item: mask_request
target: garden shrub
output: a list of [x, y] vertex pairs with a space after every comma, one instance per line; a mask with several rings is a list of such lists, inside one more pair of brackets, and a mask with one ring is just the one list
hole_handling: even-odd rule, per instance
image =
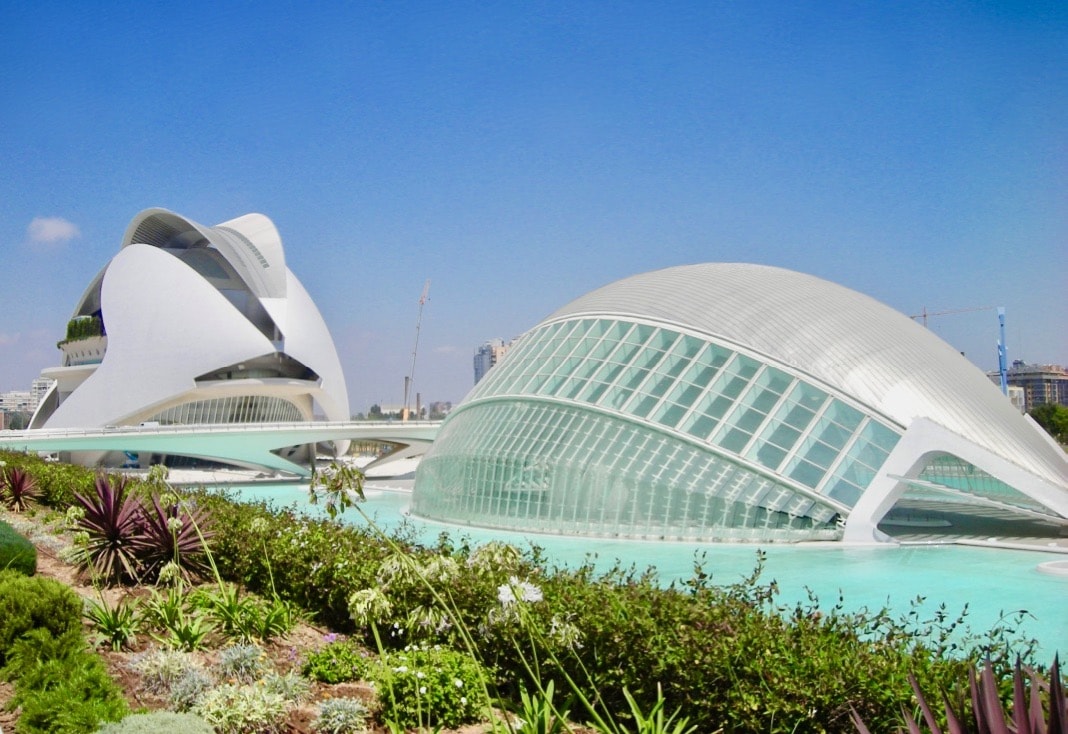
[[217, 665], [220, 676], [224, 679], [232, 679], [242, 683], [251, 683], [264, 677], [270, 669], [270, 661], [265, 652], [260, 646], [253, 644], [240, 644], [227, 647], [220, 651]]
[[366, 705], [360, 700], [346, 697], [323, 700], [317, 706], [317, 715], [312, 724], [312, 729], [317, 732], [323, 732], [327, 734], [358, 734], [364, 732], [370, 713]]
[[465, 653], [442, 647], [413, 647], [401, 651], [389, 652], [370, 670], [370, 679], [374, 682], [379, 698], [379, 720], [406, 729], [432, 730], [436, 727], [452, 728], [482, 720], [487, 713], [489, 703], [485, 698], [486, 673], [480, 663]]
[[189, 496], [211, 513], [215, 534], [211, 549], [220, 573], [228, 580], [236, 582], [261, 595], [286, 599], [313, 613], [317, 623], [343, 632], [354, 629], [347, 608], [347, 597], [357, 589], [373, 584], [375, 567], [387, 551], [378, 539], [370, 532], [324, 520], [304, 518], [291, 509], [273, 510], [264, 503], [240, 505], [221, 493], [195, 492]]
[[20, 467], [31, 473], [37, 485], [39, 493], [39, 501], [48, 506], [64, 509], [74, 503], [74, 492], [84, 492], [92, 486], [94, 472], [88, 468], [53, 462], [46, 462], [35, 454], [26, 454], [0, 450], [0, 460], [8, 466]]
[[158, 734], [162, 732], [180, 732], [184, 734], [213, 734], [213, 729], [204, 719], [189, 713], [179, 713], [167, 711], [157, 711], [130, 715], [118, 722], [106, 724], [98, 730], [96, 734]]
[[294, 671], [290, 671], [283, 673], [273, 671], [266, 674], [258, 683], [268, 692], [277, 694], [287, 701], [296, 704], [304, 701], [309, 697], [311, 690], [311, 685], [310, 681]]
[[255, 684], [247, 685], [224, 684], [206, 691], [191, 710], [210, 724], [218, 734], [241, 734], [245, 732], [276, 731], [288, 715], [291, 705], [282, 695]]
[[177, 711], [185, 712], [191, 710], [200, 700], [207, 691], [214, 687], [215, 681], [206, 671], [199, 669], [191, 669], [175, 681], [170, 687], [168, 698], [171, 706]]
[[204, 673], [202, 666], [195, 656], [188, 652], [164, 648], [154, 648], [138, 655], [131, 660], [130, 667], [140, 674], [142, 686], [152, 693], [165, 694], [172, 690], [178, 681], [193, 673]]
[[36, 547], [26, 538], [16, 531], [7, 523], [0, 521], [0, 570], [9, 569], [30, 577], [36, 572], [37, 560], [37, 554]]
[[11, 646], [3, 675], [14, 683], [15, 693], [9, 705], [22, 708], [15, 730], [19, 734], [55, 733], [60, 734], [87, 734], [96, 730], [101, 722], [119, 720], [129, 712], [120, 687], [110, 678], [102, 658], [88, 650], [80, 629], [71, 629], [55, 637], [48, 629], [35, 629], [25, 634]]
[[82, 602], [70, 588], [55, 580], [37, 577], [27, 577], [15, 571], [0, 571], [0, 665], [4, 664], [12, 644], [26, 633], [39, 628], [47, 630], [55, 636], [59, 636], [70, 630], [81, 630], [82, 618]]
[[[956, 623], [952, 617], [892, 619], [884, 609], [847, 613], [832, 601], [830, 609], [815, 600], [788, 608], [778, 603], [775, 583], [759, 578], [760, 562], [752, 578], [728, 587], [715, 586], [699, 566], [690, 582], [661, 589], [655, 575], [621, 567], [601, 574], [590, 565], [575, 570], [548, 569], [536, 549], [520, 552], [496, 542], [476, 549], [443, 536], [435, 549], [417, 548], [401, 532], [388, 539], [365, 527], [303, 517], [295, 508], [275, 509], [263, 503], [241, 505], [225, 494], [197, 490], [189, 494], [214, 520], [213, 558], [222, 577], [269, 598], [285, 598], [309, 611], [319, 624], [374, 640], [374, 630], [391, 649], [412, 639], [468, 650], [473, 639], [476, 656], [494, 675], [494, 693], [516, 701], [521, 689], [533, 690], [526, 665], [535, 665], [542, 685], [552, 681], [560, 694], [571, 695], [570, 677], [601, 712], [629, 719], [626, 689], [644, 712], [656, 705], [659, 683], [669, 707], [703, 731], [724, 730], [781, 733], [806, 730], [853, 732], [847, 711], [853, 706], [875, 732], [896, 729], [900, 703], [912, 699], [907, 675], [913, 672], [922, 688], [959, 694], [967, 670], [989, 653], [1000, 676], [1006, 674], [1017, 652], [1030, 664], [1033, 651], [997, 631], [954, 647], [946, 636]], [[76, 482], [91, 488], [92, 473], [16, 455], [15, 459], [47, 474], [72, 471], [65, 502], [55, 501], [62, 491], [46, 492], [46, 501], [61, 510], [71, 503]], [[387, 611], [372, 622], [352, 620], [348, 602], [355, 594], [377, 592]], [[921, 636], [930, 622], [939, 630], [934, 638]]]
[[308, 653], [302, 668], [302, 674], [314, 680], [332, 684], [360, 680], [366, 677], [373, 661], [362, 646], [353, 641], [334, 641], [317, 650]]

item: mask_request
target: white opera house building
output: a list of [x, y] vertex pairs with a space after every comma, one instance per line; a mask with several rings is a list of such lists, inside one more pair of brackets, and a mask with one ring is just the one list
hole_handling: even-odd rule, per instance
[[[63, 364], [45, 370], [41, 375], [56, 381], [33, 417], [30, 428], [83, 428], [109, 426], [215, 424], [311, 421], [317, 413], [334, 422], [349, 419], [347, 392], [341, 365], [328, 328], [305, 288], [287, 266], [281, 239], [272, 221], [261, 214], [248, 214], [214, 226], [206, 226], [164, 209], [150, 209], [137, 214], [125, 232], [119, 251], [91, 282], [75, 308], [64, 340], [59, 343]], [[311, 447], [287, 448], [291, 460], [307, 460]], [[98, 455], [74, 457], [82, 461], [112, 463], [117, 458]]]

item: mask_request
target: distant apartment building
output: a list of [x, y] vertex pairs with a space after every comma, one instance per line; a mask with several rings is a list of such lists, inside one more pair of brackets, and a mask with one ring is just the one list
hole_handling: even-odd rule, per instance
[[32, 412], [35, 407], [32, 396], [31, 391], [8, 391], [10, 392], [0, 393], [0, 412], [10, 413], [17, 412]]
[[474, 357], [474, 381], [476, 385], [495, 364], [501, 359], [511, 346], [513, 342], [505, 343], [500, 337], [489, 340], [477, 348]]
[[[1007, 371], [1007, 380], [1010, 390], [1010, 399], [1014, 388], [1022, 389], [1024, 411], [1029, 412], [1039, 405], [1054, 403], [1068, 406], [1068, 368], [1059, 365], [1045, 364], [1028, 364], [1016, 359]], [[996, 372], [988, 373], [993, 381], [1000, 382], [1000, 375]]]
[[45, 397], [51, 387], [55, 383], [54, 379], [38, 377], [32, 381], [30, 392], [34, 410]]
[[[1017, 410], [1022, 413], [1027, 412], [1026, 403], [1026, 393], [1023, 388], [1015, 385], [1009, 385], [1007, 390], [1010, 401]], [[1000, 378], [996, 381], [1000, 384]]]
[[[29, 419], [48, 391], [54, 381], [49, 379], [38, 378], [33, 381], [30, 391], [11, 391], [0, 393], [0, 429], [15, 427], [21, 428]], [[20, 419], [15, 418], [20, 415]]]

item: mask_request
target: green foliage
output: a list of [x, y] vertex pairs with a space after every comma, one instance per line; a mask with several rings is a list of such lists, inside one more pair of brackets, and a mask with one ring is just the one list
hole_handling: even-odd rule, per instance
[[516, 734], [564, 734], [568, 731], [567, 720], [569, 712], [566, 708], [560, 711], [553, 701], [554, 693], [554, 683], [550, 680], [543, 690], [530, 694], [524, 688], [520, 690], [520, 696], [519, 721], [514, 728]]
[[658, 685], [658, 694], [657, 699], [649, 713], [645, 714], [638, 704], [625, 688], [623, 692], [629, 706], [633, 723], [633, 728], [620, 726], [614, 728], [620, 734], [649, 734], [691, 734], [697, 730], [697, 726], [690, 726], [688, 718], [684, 717], [679, 718], [678, 710], [669, 716], [665, 715], [666, 702]]
[[352, 641], [334, 641], [308, 654], [302, 668], [303, 675], [318, 681], [333, 684], [342, 682], [360, 680], [366, 677], [373, 661], [358, 644]]
[[299, 703], [307, 699], [311, 690], [311, 684], [307, 679], [296, 673], [291, 671], [284, 673], [273, 671], [267, 674], [259, 681], [262, 687], [269, 693], [275, 693], [291, 703]]
[[9, 569], [30, 577], [36, 572], [37, 562], [37, 554], [36, 547], [26, 538], [17, 532], [7, 523], [0, 521], [0, 570]]
[[218, 734], [239, 734], [278, 730], [288, 714], [290, 703], [281, 695], [258, 685], [239, 685], [226, 684], [207, 690], [193, 708], [193, 712], [208, 722]]
[[1055, 439], [1063, 444], [1068, 442], [1068, 406], [1055, 403], [1047, 403], [1035, 407], [1029, 412], [1032, 418]]
[[16, 733], [59, 732], [73, 734], [87, 734], [96, 730], [102, 721], [114, 721], [123, 717], [128, 710], [120, 688], [109, 676], [102, 660], [87, 650], [79, 629], [72, 629], [56, 637], [48, 629], [36, 629], [27, 633], [11, 646], [4, 672], [5, 677], [14, 682], [15, 693], [9, 705], [22, 709], [15, 729]]
[[208, 618], [226, 638], [243, 642], [268, 642], [289, 633], [300, 619], [300, 610], [290, 603], [277, 597], [267, 600], [251, 595], [243, 595], [236, 585], [220, 582], [215, 589], [199, 589], [192, 597], [195, 605], [204, 611]]
[[488, 702], [484, 697], [486, 672], [479, 663], [467, 654], [441, 647], [413, 647], [400, 651], [390, 652], [371, 669], [370, 677], [379, 693], [380, 706], [379, 719], [406, 729], [417, 728], [447, 727], [452, 728], [481, 720], [488, 711]]
[[156, 711], [130, 715], [118, 722], [106, 724], [98, 730], [96, 734], [159, 734], [163, 732], [180, 732], [184, 734], [213, 734], [213, 729], [204, 719], [189, 713], [179, 713], [167, 711]]
[[187, 600], [184, 587], [179, 585], [168, 589], [165, 594], [154, 589], [150, 598], [143, 603], [141, 620], [145, 624], [157, 628], [162, 634], [152, 631], [148, 632], [156, 641], [178, 650], [193, 651], [203, 648], [207, 643], [207, 638], [215, 629], [204, 613]]
[[364, 732], [370, 715], [368, 708], [360, 701], [354, 698], [342, 697], [322, 701], [317, 706], [317, 715], [311, 726], [314, 731], [326, 734], [357, 734]]
[[32, 475], [40, 493], [39, 502], [52, 507], [65, 508], [74, 502], [74, 492], [87, 492], [92, 486], [94, 474], [90, 469], [60, 463], [46, 462], [35, 454], [24, 454], [0, 450], [0, 460], [8, 466], [22, 467]]
[[5, 663], [10, 647], [22, 636], [32, 630], [44, 629], [58, 637], [71, 630], [81, 630], [82, 603], [71, 589], [54, 580], [36, 577], [27, 577], [13, 571], [0, 571], [0, 664]]
[[[240, 504], [219, 493], [191, 493], [193, 499], [210, 511], [216, 533], [212, 543], [212, 552], [222, 577], [266, 596], [276, 596], [314, 612], [318, 623], [340, 631], [353, 630], [346, 600], [353, 591], [373, 585], [375, 566], [387, 551], [369, 530], [344, 526], [325, 520], [313, 520], [299, 515], [291, 509], [273, 511], [264, 504]], [[284, 563], [271, 565], [271, 559], [284, 559]]]
[[[99, 316], [77, 316], [67, 323], [65, 342], [80, 340], [105, 335], [103, 322]], [[64, 342], [59, 343], [61, 346]]]
[[140, 628], [140, 619], [137, 613], [136, 603], [124, 598], [112, 606], [102, 596], [100, 601], [87, 600], [84, 615], [89, 620], [100, 643], [109, 645], [111, 649], [117, 651], [130, 646]]

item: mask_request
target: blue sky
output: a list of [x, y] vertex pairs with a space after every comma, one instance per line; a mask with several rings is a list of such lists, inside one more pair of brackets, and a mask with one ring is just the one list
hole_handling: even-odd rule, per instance
[[[410, 366], [422, 284], [433, 281], [422, 324], [415, 383], [424, 400], [460, 400], [472, 384], [472, 351], [487, 338], [516, 336], [574, 297], [627, 275], [679, 264], [713, 261], [759, 262], [808, 272], [864, 292], [905, 313], [1000, 305], [1007, 307], [1010, 358], [1068, 364], [1068, 3], [906, 2], [327, 3], [3, 3], [0, 18], [0, 390], [25, 389], [41, 368], [59, 363], [55, 344], [88, 281], [116, 251], [128, 221], [143, 208], [163, 206], [209, 226], [254, 210], [270, 216], [281, 232], [289, 265], [317, 301], [339, 347], [354, 412], [376, 402], [399, 403]], [[996, 366], [997, 318], [992, 310], [931, 317], [929, 326], [985, 370]]]

